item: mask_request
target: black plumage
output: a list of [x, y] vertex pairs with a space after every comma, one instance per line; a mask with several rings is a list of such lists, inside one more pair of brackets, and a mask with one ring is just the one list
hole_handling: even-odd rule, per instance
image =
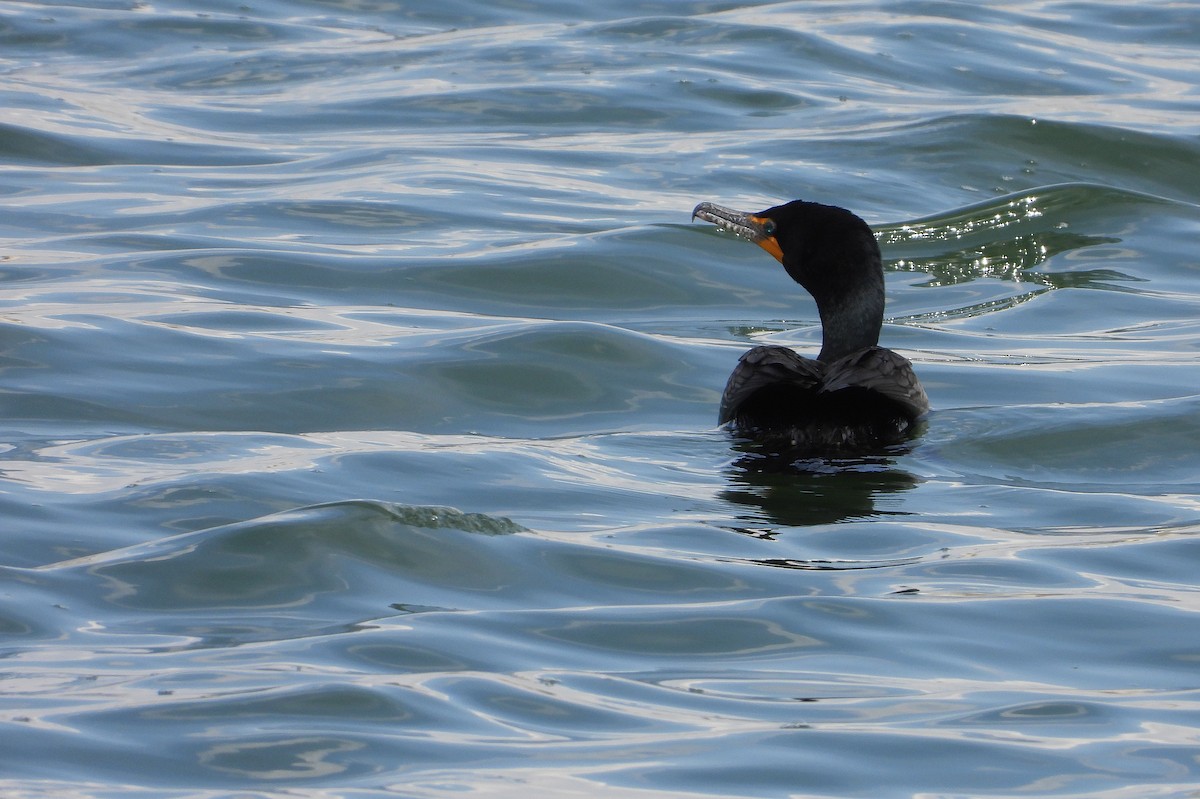
[[742, 436], [774, 444], [800, 454], [856, 454], [880, 450], [908, 439], [916, 422], [929, 408], [928, 398], [908, 359], [878, 345], [884, 309], [884, 282], [880, 251], [874, 235], [864, 221], [846, 209], [798, 200], [753, 214], [701, 202], [692, 214], [758, 244], [781, 262], [788, 274], [814, 297], [822, 321], [823, 347], [814, 360], [781, 346], [758, 346], [743, 355], [727, 382], [718, 420]]

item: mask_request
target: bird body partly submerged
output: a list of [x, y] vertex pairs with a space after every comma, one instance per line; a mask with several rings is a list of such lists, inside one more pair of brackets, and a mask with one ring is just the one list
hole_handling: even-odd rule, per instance
[[722, 400], [719, 423], [729, 423], [739, 435], [763, 441], [787, 452], [845, 454], [878, 451], [907, 439], [917, 418], [928, 409], [928, 402], [909, 361], [891, 350], [879, 347], [865, 348], [830, 363], [804, 357], [783, 346], [758, 346], [745, 353], [728, 380]]
[[789, 274], [814, 296], [823, 324], [823, 346], [817, 358], [806, 358], [783, 346], [757, 346], [744, 354], [729, 379], [723, 395], [719, 419], [738, 435], [768, 444], [779, 450], [802, 455], [841, 455], [877, 452], [910, 439], [917, 419], [929, 410], [928, 398], [908, 359], [878, 345], [884, 302], [882, 261], [876, 241], [867, 224], [847, 210], [799, 200], [753, 215], [702, 202], [692, 214], [759, 244], [782, 263]]

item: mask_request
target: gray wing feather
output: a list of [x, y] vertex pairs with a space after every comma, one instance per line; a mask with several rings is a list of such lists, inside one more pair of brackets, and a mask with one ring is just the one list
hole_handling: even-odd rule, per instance
[[806, 390], [816, 391], [824, 379], [825, 367], [820, 362], [800, 356], [789, 348], [778, 346], [758, 346], [746, 352], [739, 360], [725, 387], [720, 410], [719, 425], [730, 421], [736, 413], [738, 407], [760, 389], [781, 384], [790, 384]]
[[911, 417], [916, 418], [929, 410], [928, 398], [908, 359], [886, 348], [872, 347], [852, 354], [829, 364], [820, 391], [831, 392], [853, 387], [858, 387], [873, 391], [899, 404]]

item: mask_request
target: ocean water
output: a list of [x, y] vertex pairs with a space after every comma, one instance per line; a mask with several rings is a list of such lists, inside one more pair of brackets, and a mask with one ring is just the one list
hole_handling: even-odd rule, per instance
[[[322, 0], [219, 2], [0, 2], [0, 793], [7, 797], [908, 797], [1199, 797], [1200, 778], [1200, 4], [1193, 2], [629, 2]], [[715, 424], [721, 387], [741, 351], [767, 341], [815, 352], [821, 335], [813, 301], [761, 250], [688, 218], [702, 199], [755, 211], [797, 197], [851, 207], [874, 226], [884, 251], [889, 306], [882, 342], [913, 359], [934, 407], [913, 447], [888, 457], [767, 467]]]

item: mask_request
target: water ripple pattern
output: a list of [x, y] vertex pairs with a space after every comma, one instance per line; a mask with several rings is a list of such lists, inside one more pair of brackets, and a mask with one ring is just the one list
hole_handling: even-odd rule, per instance
[[[1194, 798], [1200, 781], [1200, 260], [1200, 6], [1193, 2], [720, 2], [352, 2], [348, 0], [0, 2], [0, 541], [0, 794], [15, 797], [563, 797]], [[762, 252], [687, 217], [699, 200], [755, 210], [797, 197], [848, 206], [872, 223], [884, 251], [888, 304], [882, 342], [912, 359], [935, 407], [910, 451], [853, 460], [770, 463], [714, 426], [721, 388], [740, 352], [762, 342], [816, 351], [821, 333], [814, 303]]]

